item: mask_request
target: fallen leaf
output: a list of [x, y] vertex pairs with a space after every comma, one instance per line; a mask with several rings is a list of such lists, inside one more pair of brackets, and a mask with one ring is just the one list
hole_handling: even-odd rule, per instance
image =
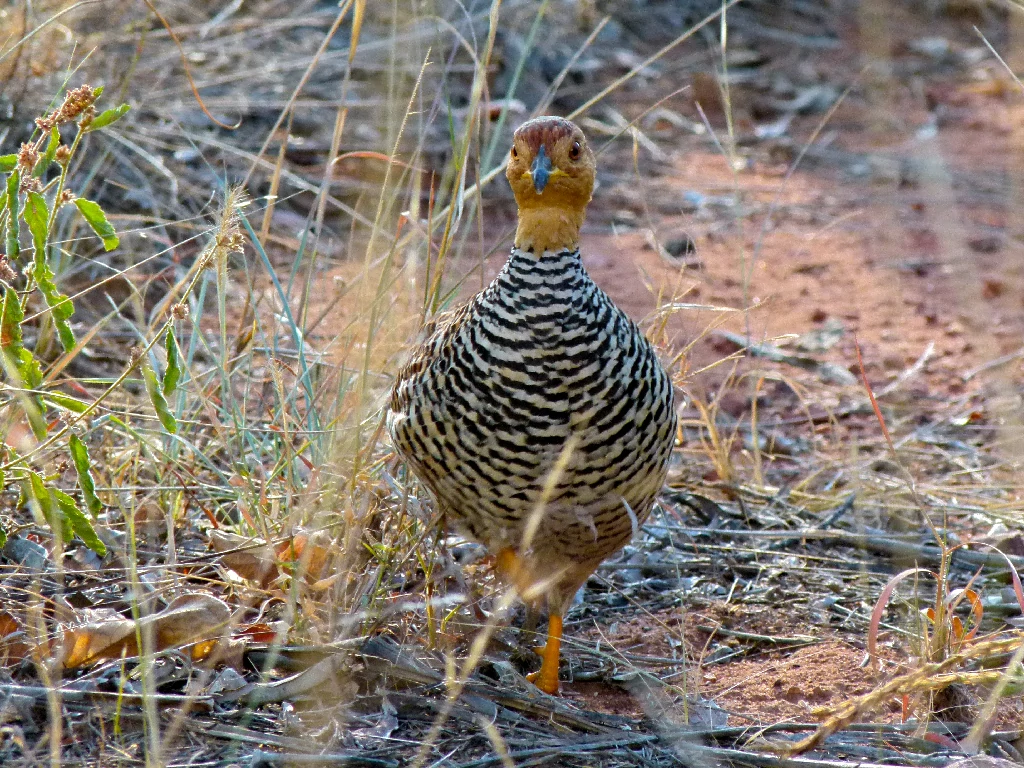
[[231, 611], [228, 605], [213, 596], [196, 593], [179, 596], [160, 612], [136, 621], [124, 617], [110, 609], [87, 609], [77, 613], [80, 622], [62, 629], [58, 658], [65, 668], [77, 668], [102, 660], [139, 655], [137, 637], [152, 636], [154, 651], [187, 647], [193, 660], [201, 660], [211, 655], [228, 629]]
[[304, 578], [317, 580], [323, 577], [325, 572], [330, 553], [331, 540], [326, 533], [320, 531], [310, 534], [301, 532], [296, 534], [277, 550], [277, 556], [282, 563], [289, 563], [296, 567]]
[[0, 666], [5, 666], [22, 661], [29, 656], [30, 647], [26, 641], [26, 636], [20, 624], [12, 613], [5, 611], [0, 611]]
[[238, 535], [218, 530], [210, 531], [209, 541], [211, 548], [216, 552], [223, 553], [220, 559], [221, 564], [230, 569], [243, 578], [263, 586], [267, 585], [278, 575], [276, 555], [273, 548], [263, 540]]

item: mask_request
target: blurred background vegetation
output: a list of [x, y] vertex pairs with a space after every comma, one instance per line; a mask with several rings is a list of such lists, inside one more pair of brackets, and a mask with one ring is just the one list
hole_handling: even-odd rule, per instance
[[[949, 765], [965, 747], [1022, 760], [1020, 679], [1022, 386], [1024, 351], [1024, 98], [1024, 14], [1018, 3], [977, 0], [450, 0], [13, 1], [0, 8], [0, 157], [49, 140], [36, 123], [82, 84], [104, 87], [96, 112], [127, 104], [131, 110], [99, 131], [77, 122], [61, 129], [65, 145], [81, 134], [69, 163], [32, 167], [48, 216], [42, 241], [25, 218], [3, 287], [23, 313], [4, 316], [4, 354], [21, 344], [39, 364], [39, 382], [6, 364], [0, 406], [4, 446], [0, 568], [0, 762], [7, 764], [302, 764], [311, 752], [366, 765], [786, 765], [753, 731], [773, 726], [778, 749], [812, 732], [813, 758], [836, 764]], [[426, 320], [482, 288], [505, 260], [516, 209], [500, 171], [515, 126], [544, 112], [573, 116], [598, 148], [599, 182], [582, 241], [587, 269], [657, 342], [681, 390], [683, 429], [661, 508], [636, 542], [589, 581], [568, 621], [568, 699], [537, 701], [519, 677], [517, 641], [474, 546], [436, 531], [429, 500], [393, 459], [381, 431], [380, 409], [393, 372]], [[37, 289], [42, 263], [73, 304], [73, 346], [54, 342], [53, 299]], [[81, 208], [54, 201], [67, 176], [67, 190], [102, 207], [120, 242], [110, 250]], [[0, 226], [12, 236], [10, 205]]]

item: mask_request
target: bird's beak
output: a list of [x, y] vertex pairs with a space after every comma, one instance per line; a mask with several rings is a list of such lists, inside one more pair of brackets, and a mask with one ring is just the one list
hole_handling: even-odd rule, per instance
[[534, 187], [537, 194], [541, 194], [547, 184], [549, 179], [552, 174], [552, 164], [550, 159], [546, 154], [544, 145], [541, 145], [537, 154], [531, 166], [530, 171]]

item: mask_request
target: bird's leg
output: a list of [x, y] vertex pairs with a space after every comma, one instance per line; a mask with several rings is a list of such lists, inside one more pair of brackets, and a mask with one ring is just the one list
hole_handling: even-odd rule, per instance
[[520, 633], [523, 638], [536, 635], [537, 626], [540, 616], [538, 605], [529, 601], [526, 605], [526, 614], [520, 629]]
[[537, 649], [542, 658], [542, 665], [539, 671], [527, 675], [527, 679], [535, 684], [540, 690], [555, 696], [559, 690], [559, 675], [560, 644], [563, 627], [562, 616], [552, 611], [549, 615], [549, 624], [546, 644], [542, 647]]
[[[527, 679], [535, 684], [538, 688], [546, 693], [554, 695], [558, 693], [559, 687], [558, 675], [563, 624], [561, 614], [551, 610], [549, 614], [548, 634], [545, 645], [537, 649], [542, 658], [541, 670], [528, 675]], [[512, 547], [507, 547], [496, 553], [496, 569], [501, 577], [522, 595], [535, 585], [525, 567], [524, 558]], [[536, 610], [532, 600], [528, 600], [529, 615], [536, 615]]]
[[527, 602], [525, 618], [518, 632], [516, 648], [511, 658], [516, 662], [532, 667], [535, 662], [536, 657], [534, 649], [537, 641], [537, 627], [540, 616], [539, 606], [532, 602]]
[[511, 547], [506, 547], [497, 552], [495, 556], [495, 566], [498, 573], [503, 580], [510, 585], [515, 586], [517, 578], [522, 568], [522, 560], [515, 548]]
[[495, 568], [500, 578], [508, 585], [514, 588], [518, 594], [529, 602], [530, 598], [529, 593], [535, 584], [526, 559], [514, 547], [507, 547], [497, 552], [495, 556]]

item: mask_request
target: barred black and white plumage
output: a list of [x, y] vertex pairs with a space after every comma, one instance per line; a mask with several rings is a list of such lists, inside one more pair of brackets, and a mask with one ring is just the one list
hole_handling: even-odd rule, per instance
[[509, 578], [523, 591], [540, 582], [552, 617], [553, 661], [546, 656], [540, 688], [556, 692], [560, 618], [578, 588], [603, 560], [626, 544], [646, 518], [665, 478], [676, 429], [673, 387], [654, 350], [637, 326], [586, 273], [575, 242], [593, 181], [593, 158], [577, 126], [558, 118], [541, 118], [518, 129], [508, 173], [520, 207], [520, 225], [511, 257], [494, 281], [465, 306], [442, 318], [396, 379], [389, 404], [388, 427], [396, 448], [431, 493], [449, 522], [496, 553], [510, 553], [515, 563]]
[[495, 551], [522, 543], [527, 518], [540, 502], [545, 482], [571, 435], [578, 441], [548, 500], [532, 545], [535, 551], [551, 549], [556, 560], [602, 560], [626, 544], [646, 517], [664, 479], [675, 430], [672, 384], [642, 332], [588, 276], [576, 251], [538, 256], [516, 250], [492, 284], [432, 335], [419, 355], [400, 375], [390, 403], [389, 428], [396, 447], [430, 490], [451, 522]]

